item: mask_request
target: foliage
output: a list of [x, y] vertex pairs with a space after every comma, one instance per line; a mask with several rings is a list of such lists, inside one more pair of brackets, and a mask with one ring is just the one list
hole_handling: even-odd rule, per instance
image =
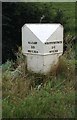
[[68, 34], [75, 35], [75, 31], [76, 33], [75, 28], [76, 25], [75, 20], [76, 16], [75, 11], [75, 6], [76, 6], [75, 2], [71, 2], [67, 3], [68, 2], [61, 3], [63, 2], [58, 3], [60, 2], [54, 2], [56, 3], [52, 3], [52, 4], [54, 11], [58, 10], [58, 9], [62, 11], [64, 16], [63, 17], [64, 20], [66, 17], [67, 21], [65, 21], [66, 23], [64, 26], [64, 30], [66, 33], [64, 34], [70, 33]]
[[[3, 62], [5, 62], [6, 63], [2, 65], [2, 69], [3, 73], [2, 76], [3, 82], [2, 87], [3, 93], [2, 98], [3, 96], [3, 118], [43, 118], [75, 118], [75, 83], [76, 85], [75, 76], [75, 68], [77, 68], [77, 62], [74, 49], [76, 45], [76, 38], [74, 35], [74, 19], [75, 15], [74, 14], [74, 7], [75, 7], [74, 3], [3, 3], [3, 13], [2, 17], [3, 21], [2, 26], [3, 24]], [[55, 22], [63, 24], [65, 30], [64, 35], [64, 55], [59, 58], [59, 62], [52, 68], [49, 74], [45, 75], [41, 74], [37, 74], [30, 71], [27, 71], [26, 66], [26, 59], [22, 54], [21, 50], [22, 49], [17, 46], [21, 46], [21, 27], [26, 23], [53, 23]], [[6, 59], [11, 59], [13, 58], [17, 61], [8, 60]]]
[[[18, 46], [21, 46], [21, 27], [26, 23], [56, 23], [54, 22], [58, 23], [58, 22], [62, 24], [64, 27], [64, 34], [69, 33], [70, 33], [72, 36], [75, 31], [74, 32], [75, 20], [74, 16], [75, 17], [74, 13], [75, 13], [74, 9], [75, 7], [74, 3], [39, 3], [41, 2], [35, 3], [22, 3], [24, 2], [19, 3], [9, 2], [10, 3], [4, 2], [2, 5], [2, 29], [3, 27], [2, 36], [3, 40], [2, 49], [3, 53], [2, 56], [3, 60], [2, 61], [3, 63], [7, 61], [7, 59], [12, 60], [10, 59], [15, 60], [17, 59], [15, 53], [16, 52], [18, 51]], [[71, 15], [70, 13], [71, 11]], [[72, 21], [72, 25], [71, 23]]]
[[[3, 118], [15, 118], [13, 117], [20, 118], [74, 118], [75, 116], [75, 91], [74, 86], [75, 88], [75, 82], [74, 73], [75, 67], [74, 69], [75, 61], [72, 59], [70, 59], [66, 58], [66, 54], [63, 55], [60, 59], [56, 69], [52, 71], [55, 73], [57, 70], [57, 74], [54, 74], [53, 74], [51, 70], [50, 74], [46, 75], [33, 73], [26, 70], [24, 61], [24, 57], [21, 52], [21, 48], [19, 48], [19, 52], [17, 54], [17, 60], [13, 67], [12, 64], [12, 60], [10, 63], [9, 61], [4, 64], [4, 71], [2, 76], [3, 78], [3, 82], [2, 86], [3, 90]], [[7, 65], [8, 63], [8, 67], [6, 67]]]
[[68, 118], [66, 117], [70, 118], [74, 118], [75, 117], [74, 104], [75, 106], [74, 100], [75, 96], [73, 91], [71, 90], [67, 93], [63, 93], [63, 91], [57, 90], [54, 92], [50, 91], [52, 92], [47, 91], [43, 89], [42, 89], [38, 92], [39, 91], [34, 91], [34, 93], [30, 95], [26, 98], [23, 100], [18, 100], [21, 102], [17, 105], [16, 97], [15, 100], [16, 103], [15, 103], [11, 101], [8, 102], [8, 98], [6, 99], [4, 99], [3, 104], [3, 114], [7, 119], [7, 117], [11, 118], [15, 117], [20, 118]]
[[6, 60], [8, 61], [6, 63], [2, 65], [2, 70], [3, 72], [12, 70], [13, 68], [13, 63], [14, 65], [13, 61]]
[[64, 76], [66, 78], [70, 79], [70, 76], [73, 80], [74, 79], [75, 73], [75, 60], [69, 60], [67, 59], [63, 56], [62, 55], [59, 59], [59, 61], [56, 65], [51, 68], [50, 74], [58, 76]]
[[59, 23], [63, 25], [66, 24], [66, 17], [65, 19], [64, 14], [62, 10], [58, 9], [56, 12], [55, 21], [53, 22], [58, 23]]

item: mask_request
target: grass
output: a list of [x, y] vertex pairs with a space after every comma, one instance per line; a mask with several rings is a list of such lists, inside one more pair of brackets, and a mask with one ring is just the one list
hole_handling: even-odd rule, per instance
[[[63, 79], [59, 77], [60, 78], [55, 78], [51, 76], [45, 76], [48, 78], [46, 78], [47, 80], [39, 90], [37, 86], [31, 90], [30, 91], [26, 96], [26, 88], [27, 86], [25, 84], [25, 88], [21, 84], [21, 82], [17, 83], [21, 86], [18, 90], [19, 92], [20, 89], [20, 93], [16, 92], [17, 90], [13, 89], [16, 93], [10, 93], [9, 95], [5, 95], [8, 96], [4, 98], [3, 101], [3, 117], [8, 118], [14, 118], [12, 117], [21, 118], [53, 118], [74, 118], [75, 116], [75, 95], [74, 86], [74, 82], [73, 80], [69, 81], [68, 79]], [[21, 91], [24, 95], [23, 97], [21, 93]], [[13, 87], [15, 87], [14, 85]], [[22, 86], [22, 90], [21, 88]], [[25, 89], [25, 91], [23, 90]], [[26, 82], [26, 79], [25, 80]]]
[[74, 76], [75, 70], [75, 61], [72, 59], [68, 59], [66, 54], [63, 55], [60, 59], [58, 63], [57, 67], [53, 68], [53, 70], [55, 74], [52, 73], [52, 69], [51, 72], [49, 74], [45, 75], [41, 74], [37, 74], [32, 72], [27, 71], [25, 67], [24, 66], [24, 57], [21, 53], [21, 50], [19, 50], [18, 57], [16, 63], [14, 63], [11, 61], [9, 62], [8, 60], [3, 67], [3, 76], [2, 74], [3, 80], [3, 87], [2, 85], [3, 91], [3, 118], [75, 118], [75, 88], [74, 90], [75, 82], [75, 74]]
[[74, 105], [75, 105], [74, 100], [74, 91], [73, 93], [71, 89], [70, 92], [69, 92], [65, 94], [59, 90], [56, 90], [56, 92], [51, 92], [53, 91], [50, 92], [46, 90], [46, 88], [42, 89], [38, 92], [39, 91], [35, 91], [26, 98], [23, 100], [21, 100], [19, 105], [16, 104], [12, 102], [11, 101], [7, 102], [9, 100], [4, 100], [4, 107], [3, 111], [5, 116], [11, 118], [9, 117], [25, 118], [68, 118], [66, 117], [71, 118], [75, 116]]
[[[3, 93], [2, 98], [3, 96], [3, 103], [2, 107], [3, 109], [2, 114], [3, 118], [48, 118], [75, 118], [75, 82], [76, 84], [75, 77], [75, 64], [77, 69], [77, 60], [73, 59], [75, 58], [75, 54], [70, 45], [70, 39], [72, 42], [72, 38], [68, 37], [64, 39], [67, 45], [67, 49], [65, 53], [64, 53], [62, 57], [60, 57], [59, 61], [56, 66], [55, 66], [51, 69], [50, 73], [46, 75], [33, 73], [34, 72], [27, 71], [26, 66], [26, 61], [24, 57], [21, 52], [21, 50], [19, 47], [19, 53], [17, 53], [17, 60], [14, 64], [12, 61], [8, 61], [3, 65], [2, 66], [2, 72], [3, 70], [2, 78], [3, 82], [2, 87]], [[75, 22], [75, 3], [64, 3], [59, 2], [55, 3], [53, 1], [52, 5], [54, 13], [59, 7], [60, 10], [61, 8], [63, 12], [65, 17], [68, 17], [67, 23], [66, 27], [68, 32], [73, 35], [75, 31], [74, 32]]]
[[[77, 69], [77, 60], [73, 59], [75, 58], [75, 54], [73, 50], [74, 49], [71, 49], [70, 41], [72, 41], [72, 37], [66, 35], [65, 42], [67, 46], [67, 50], [66, 51], [63, 55], [64, 56], [60, 57], [59, 61], [56, 66], [55, 66], [51, 69], [50, 73], [46, 75], [33, 73], [34, 72], [27, 71], [26, 66], [26, 62], [25, 63], [22, 61], [26, 61], [25, 59], [21, 52], [21, 49], [19, 49], [19, 53], [17, 53], [17, 60], [14, 64], [12, 61], [8, 61], [2, 66], [3, 72], [2, 78], [3, 80], [2, 88], [3, 90], [3, 106], [2, 104], [3, 109], [2, 114], [3, 118], [48, 118], [75, 118], [75, 82], [76, 84], [75, 77], [75, 64]], [[67, 29], [68, 33], [74, 35], [75, 19], [75, 3], [54, 3], [53, 1], [52, 5], [54, 13], [59, 7], [60, 10], [61, 8], [63, 12], [65, 17], [68, 18], [66, 28], [67, 26]]]
[[38, 117], [43, 118], [74, 118], [75, 116], [75, 95], [74, 88], [70, 87], [64, 87], [68, 85], [66, 85], [62, 84], [61, 87], [59, 82], [57, 87], [57, 85], [54, 85], [54, 89], [52, 86], [52, 90], [51, 87], [52, 85], [53, 87], [51, 80], [47, 85], [39, 90], [32, 90], [28, 96], [23, 99], [21, 98], [20, 100], [18, 96], [14, 97], [16, 96], [10, 96], [7, 98], [3, 100], [3, 117], [14, 118], [12, 117], [21, 118], [40, 118]]

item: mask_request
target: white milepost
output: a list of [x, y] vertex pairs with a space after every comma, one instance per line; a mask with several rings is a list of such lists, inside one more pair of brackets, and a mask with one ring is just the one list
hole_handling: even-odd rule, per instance
[[48, 73], [53, 65], [57, 63], [59, 58], [59, 56], [61, 56], [63, 52], [63, 26], [60, 24], [25, 24], [22, 28], [22, 50], [23, 54], [27, 57], [27, 69], [34, 72], [39, 73]]

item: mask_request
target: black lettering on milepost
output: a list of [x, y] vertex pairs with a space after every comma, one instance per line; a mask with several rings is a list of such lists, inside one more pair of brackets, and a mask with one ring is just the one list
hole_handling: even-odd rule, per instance
[[29, 53], [38, 53], [38, 51], [36, 50], [28, 50]]
[[37, 44], [37, 42], [33, 42], [32, 40], [32, 42], [28, 41], [28, 44]]

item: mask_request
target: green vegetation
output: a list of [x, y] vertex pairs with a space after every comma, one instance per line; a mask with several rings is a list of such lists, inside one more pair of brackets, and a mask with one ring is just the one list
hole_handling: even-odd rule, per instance
[[[13, 59], [12, 51], [16, 56], [16, 61], [8, 60], [7, 61], [6, 63], [2, 65], [2, 76], [3, 82], [2, 86], [3, 94], [3, 106], [2, 104], [3, 109], [2, 114], [3, 112], [3, 118], [55, 118], [75, 118], [75, 83], [76, 85], [75, 76], [75, 67], [77, 72], [77, 60], [74, 59], [77, 58], [77, 57], [74, 50], [76, 45], [75, 42], [77, 39], [75, 35], [75, 30], [74, 32], [75, 24], [75, 3], [65, 3], [61, 2], [63, 3], [8, 3], [4, 3], [3, 6], [3, 54], [4, 58], [3, 56], [4, 63], [7, 59], [11, 59], [11, 54]], [[39, 73], [37, 74], [30, 71], [27, 71], [26, 66], [26, 58], [22, 55], [21, 48], [22, 47], [19, 47], [19, 48], [18, 52], [15, 52], [16, 46], [17, 46], [21, 45], [20, 34], [20, 30], [23, 24], [28, 23], [39, 23], [42, 16], [43, 15], [46, 17], [40, 22], [45, 23], [53, 23], [57, 22], [61, 23], [64, 27], [64, 54], [59, 58], [59, 62], [52, 68], [49, 74], [45, 75]]]
[[[3, 63], [7, 61], [7, 59], [11, 60], [16, 60], [16, 57], [14, 53], [17, 51], [17, 46], [21, 46], [22, 41], [21, 40], [21, 30], [22, 26], [26, 23], [40, 23], [41, 21], [41, 24], [44, 23], [61, 23], [63, 25], [64, 29], [64, 37], [69, 34], [73, 36], [71, 37], [75, 37], [75, 3], [69, 3], [65, 2], [67, 3], [59, 2], [61, 3], [48, 2], [44, 3], [44, 2], [27, 3], [21, 2], [23, 3], [12, 2], [14, 3], [10, 2], [9, 3], [5, 2], [2, 6], [2, 23], [3, 31], [2, 30], [3, 37], [2, 35], [3, 42], [2, 40], [3, 44], [2, 48], [3, 52], [2, 56], [3, 58], [2, 63], [3, 61]], [[44, 16], [45, 17], [41, 20], [42, 16]]]
[[76, 18], [75, 14], [75, 10], [76, 10], [75, 6], [75, 2], [66, 2], [62, 3], [64, 2], [60, 3], [59, 2], [57, 3], [53, 3], [52, 5], [54, 10], [56, 11], [58, 9], [62, 10], [64, 14], [64, 18], [66, 18], [65, 22], [67, 20], [66, 24], [64, 28], [66, 27], [66, 31], [73, 35], [75, 34], [75, 16]]
[[[52, 68], [50, 73], [46, 75], [33, 73], [28, 71], [27, 70], [25, 66], [24, 68], [24, 64], [26, 64], [26, 61], [25, 63], [23, 62], [25, 58], [24, 57], [21, 52], [21, 50], [19, 47], [19, 52], [17, 55], [17, 60], [14, 64], [12, 61], [7, 61], [3, 66], [3, 118], [15, 118], [13, 117], [20, 118], [75, 118], [75, 76], [75, 60], [73, 59], [68, 59], [67, 57], [67, 53], [64, 54], [60, 59], [56, 66]], [[71, 56], [71, 54], [68, 55]]]

